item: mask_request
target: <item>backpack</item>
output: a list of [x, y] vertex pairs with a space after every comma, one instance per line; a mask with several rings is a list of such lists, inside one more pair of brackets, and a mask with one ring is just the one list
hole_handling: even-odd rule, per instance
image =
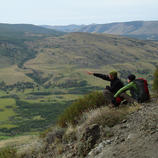
[[137, 95], [138, 99], [137, 97], [138, 102], [141, 102], [139, 103], [146, 101], [150, 99], [150, 96], [148, 86], [147, 80], [146, 80], [143, 78], [139, 78], [134, 81], [138, 89], [138, 95], [137, 93], [138, 97]]

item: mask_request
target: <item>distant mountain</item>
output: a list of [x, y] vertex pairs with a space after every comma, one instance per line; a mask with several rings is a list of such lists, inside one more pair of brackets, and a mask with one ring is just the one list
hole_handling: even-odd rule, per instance
[[79, 29], [87, 25], [74, 25], [60, 26], [55, 26], [45, 25], [41, 25], [41, 27], [48, 28], [48, 29], [52, 29], [65, 32], [74, 32]]
[[30, 34], [38, 34], [49, 35], [53, 36], [52, 35], [56, 36], [63, 35], [64, 33], [60, 31], [53, 30], [51, 29], [45, 28], [38, 26], [30, 24], [8, 24], [0, 23], [0, 37], [9, 36], [14, 36], [14, 34], [17, 38], [18, 34], [20, 36], [22, 36]]
[[[104, 24], [99, 24], [83, 25], [78, 25], [78, 28], [75, 24], [75, 27], [71, 27], [71, 25], [65, 26], [48, 27], [53, 29], [60, 30], [70, 32], [81, 32], [98, 33], [103, 33], [119, 35], [127, 36], [136, 38], [141, 39], [154, 40], [158, 40], [158, 21], [134, 21], [130, 22], [123, 22]], [[66, 29], [63, 29], [64, 28]]]

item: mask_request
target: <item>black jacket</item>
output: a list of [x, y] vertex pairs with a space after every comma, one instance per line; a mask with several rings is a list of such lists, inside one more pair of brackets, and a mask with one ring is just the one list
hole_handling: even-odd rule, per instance
[[93, 75], [100, 78], [104, 80], [110, 81], [110, 86], [106, 86], [106, 88], [114, 94], [121, 88], [124, 86], [122, 82], [119, 78], [115, 78], [112, 80], [110, 79], [108, 75], [101, 74], [95, 73]]

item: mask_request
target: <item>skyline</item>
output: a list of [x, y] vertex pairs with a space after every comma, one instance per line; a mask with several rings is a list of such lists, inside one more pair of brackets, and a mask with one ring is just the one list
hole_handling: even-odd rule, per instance
[[8, 0], [3, 1], [5, 2], [1, 2], [0, 9], [0, 23], [21, 24], [49, 25], [72, 25], [70, 24], [82, 25], [82, 24], [86, 25], [94, 23], [101, 24], [117, 22], [138, 21], [158, 21], [158, 16], [157, 12], [158, 8], [158, 0], [139, 0], [141, 1], [133, 0], [92, 0], [80, 0], [79, 2], [75, 2], [72, 0], [65, 0], [61, 1], [53, 0], [55, 1], [49, 0], [44, 1], [40, 0], [35, 0], [33, 1], [29, 0], [25, 1], [19, 0], [10, 1]]

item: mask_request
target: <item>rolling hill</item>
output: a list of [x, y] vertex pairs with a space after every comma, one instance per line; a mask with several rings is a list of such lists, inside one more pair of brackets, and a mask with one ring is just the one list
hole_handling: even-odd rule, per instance
[[59, 36], [65, 34], [61, 32], [48, 29], [33, 25], [29, 24], [0, 24], [0, 60], [1, 62], [0, 67], [5, 67], [9, 65], [17, 64], [20, 66], [27, 60], [33, 58], [37, 52], [31, 48], [31, 44], [27, 44], [29, 43], [37, 41], [50, 36]]
[[[97, 24], [85, 25], [81, 25], [75, 26], [77, 25], [59, 26], [49, 26], [49, 28], [55, 29], [60, 31], [73, 32], [81, 32], [98, 33], [105, 33], [110, 34], [127, 36], [136, 38], [140, 39], [157, 40], [158, 40], [158, 21], [133, 21], [129, 22], [123, 22], [104, 24]], [[74, 26], [76, 27], [71, 27]]]
[[[146, 75], [150, 79], [152, 74], [151, 70], [154, 70], [154, 68], [157, 63], [158, 54], [157, 49], [158, 49], [157, 42], [143, 41], [119, 36], [111, 35], [107, 35], [84, 33], [70, 33], [63, 36], [50, 36], [39, 38], [35, 40], [30, 39], [30, 40], [21, 41], [18, 43], [14, 43], [18, 41], [0, 41], [1, 45], [0, 50], [1, 60], [5, 59], [5, 65], [3, 61], [1, 65], [2, 70], [5, 66], [10, 68], [11, 72], [19, 74], [22, 73], [25, 78], [29, 78], [35, 82], [39, 83], [44, 85], [49, 83], [50, 84], [59, 86], [68, 84], [70, 82], [74, 82], [74, 85], [78, 81], [83, 81], [83, 79], [87, 82], [91, 82], [91, 79], [85, 75], [84, 71], [87, 70], [98, 71], [107, 73], [109, 71], [113, 69], [120, 71], [121, 77], [125, 78], [126, 75], [131, 72], [137, 73], [139, 75]], [[5, 74], [0, 75], [0, 80], [5, 80]], [[19, 81], [24, 80], [19, 77]], [[18, 65], [18, 69], [17, 67], [13, 65]], [[9, 74], [12, 76], [12, 73]], [[40, 79], [40, 81], [36, 80]]]
[[51, 29], [45, 28], [38, 26], [30, 24], [10, 24], [0, 23], [0, 37], [6, 36], [9, 37], [7, 36], [11, 37], [9, 36], [14, 35], [16, 36], [14, 38], [18, 36], [22, 36], [32, 34], [45, 35], [49, 36], [47, 35], [57, 36], [62, 35], [65, 33], [58, 31], [56, 31]]
[[49, 82], [57, 84], [74, 80], [85, 80], [90, 83], [91, 79], [84, 73], [85, 70], [89, 70], [101, 72], [106, 73], [114, 68], [120, 72], [121, 77], [125, 78], [131, 72], [144, 76], [146, 75], [150, 80], [152, 71], [157, 63], [158, 54], [157, 49], [158, 47], [156, 42], [143, 41], [119, 36], [109, 35], [105, 35], [85, 33], [70, 33], [70, 34], [59, 37], [48, 38], [41, 42], [36, 45], [35, 46], [38, 53], [35, 59], [30, 60], [24, 64], [25, 68], [33, 69], [39, 72], [48, 79], [44, 84]]

